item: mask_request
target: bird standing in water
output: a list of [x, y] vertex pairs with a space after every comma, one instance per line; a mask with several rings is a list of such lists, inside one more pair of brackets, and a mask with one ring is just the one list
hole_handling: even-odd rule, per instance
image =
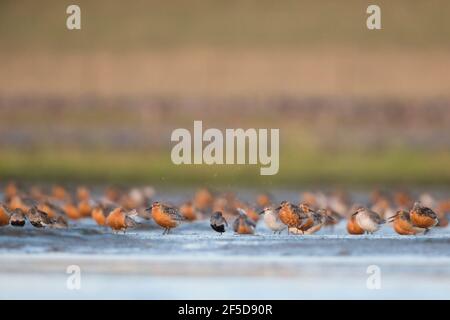
[[395, 232], [401, 235], [415, 235], [419, 233], [424, 233], [427, 229], [414, 226], [412, 222], [411, 221], [409, 212], [404, 210], [399, 210], [396, 214], [389, 219], [389, 222], [392, 222]]
[[313, 223], [308, 229], [304, 230], [304, 234], [312, 234], [320, 230], [325, 224], [334, 222], [334, 218], [331, 217], [328, 213], [327, 209], [320, 209], [316, 212], [311, 213], [313, 221]]
[[13, 210], [11, 215], [10, 218], [10, 224], [15, 227], [22, 227], [24, 226], [26, 221], [26, 217], [24, 212], [21, 208], [17, 208]]
[[92, 210], [91, 215], [92, 219], [99, 225], [101, 226], [105, 226], [107, 217], [106, 216], [104, 210], [101, 206], [97, 206]]
[[289, 233], [289, 228], [294, 228], [299, 229], [304, 223], [308, 219], [308, 215], [302, 211], [299, 207], [292, 204], [284, 200], [276, 210], [279, 210], [279, 217], [282, 222], [288, 227], [288, 235]]
[[380, 217], [377, 213], [368, 209], [364, 207], [359, 207], [353, 215], [355, 218], [358, 225], [366, 232], [372, 234], [380, 229], [380, 225], [385, 223], [385, 220]]
[[38, 209], [36, 206], [32, 206], [27, 213], [27, 217], [30, 222], [34, 227], [38, 228], [42, 228], [46, 227], [62, 229], [63, 228], [67, 228], [68, 226], [67, 220], [62, 216], [60, 215], [53, 218], [49, 217], [47, 213]]
[[233, 223], [233, 229], [236, 233], [241, 234], [254, 234], [254, 230], [256, 226], [255, 222], [247, 216], [247, 215], [243, 209], [239, 208], [237, 208], [238, 213], [239, 211], [239, 216], [237, 217]]
[[356, 216], [352, 215], [349, 219], [347, 223], [347, 231], [349, 234], [356, 235], [360, 235], [365, 233], [364, 229], [362, 229], [359, 225], [356, 220]]
[[151, 211], [151, 215], [154, 221], [160, 226], [164, 228], [163, 234], [168, 234], [171, 229], [178, 227], [181, 222], [185, 220], [185, 219], [179, 212], [176, 208], [165, 205], [158, 202], [154, 202], [151, 207], [147, 208], [146, 211]]
[[114, 231], [124, 231], [124, 232], [129, 228], [136, 227], [136, 222], [131, 218], [137, 216], [137, 211], [133, 210], [129, 212], [125, 212], [124, 208], [118, 207], [111, 212], [106, 219], [106, 225], [107, 225]]
[[200, 214], [199, 213], [191, 201], [188, 201], [181, 206], [179, 210], [182, 216], [188, 221], [192, 221], [197, 220]]
[[228, 224], [225, 218], [223, 217], [222, 212], [218, 211], [217, 211], [213, 213], [210, 219], [210, 225], [212, 228], [214, 230], [222, 235], [225, 231], [225, 226], [228, 227]]
[[426, 229], [427, 231], [438, 224], [438, 221], [437, 214], [431, 209], [422, 205], [420, 202], [416, 202], [410, 212], [410, 219], [414, 226]]
[[280, 233], [288, 227], [280, 220], [279, 214], [279, 210], [275, 210], [271, 207], [266, 207], [258, 214], [264, 214], [263, 219], [266, 225], [269, 229], [273, 231], [273, 234], [277, 233], [282, 234]]

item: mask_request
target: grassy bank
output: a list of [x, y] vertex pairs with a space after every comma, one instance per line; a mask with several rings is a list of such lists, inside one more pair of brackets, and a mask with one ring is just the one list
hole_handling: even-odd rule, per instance
[[211, 166], [202, 165], [198, 166], [189, 165], [177, 166], [172, 164], [169, 152], [147, 153], [122, 152], [117, 154], [105, 152], [92, 152], [86, 153], [71, 151], [51, 151], [22, 154], [11, 150], [3, 150], [0, 160], [0, 176], [3, 181], [11, 179], [30, 181], [104, 183], [150, 183], [170, 185], [253, 186], [267, 187], [274, 186], [294, 186], [306, 184], [320, 184], [324, 183], [365, 185], [376, 184], [400, 185], [405, 184], [450, 184], [450, 153], [446, 152], [427, 155], [417, 154], [406, 151], [392, 151], [380, 154], [372, 153], [341, 153], [331, 154], [308, 151], [300, 153], [281, 153], [279, 174], [272, 176], [259, 176], [259, 166], [225, 166], [221, 165]]

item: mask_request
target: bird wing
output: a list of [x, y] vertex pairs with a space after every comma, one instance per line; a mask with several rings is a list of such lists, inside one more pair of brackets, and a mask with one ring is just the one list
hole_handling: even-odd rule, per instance
[[385, 220], [381, 218], [379, 214], [373, 211], [371, 211], [369, 210], [368, 212], [371, 218], [379, 224], [382, 224], [386, 222]]
[[163, 212], [169, 215], [172, 219], [180, 221], [180, 220], [184, 220], [184, 218], [179, 212], [177, 208], [167, 206], [163, 206]]
[[234, 220], [233, 225], [233, 230], [237, 232], [237, 231], [239, 227], [239, 220], [240, 218], [238, 217]]
[[437, 217], [436, 213], [431, 209], [427, 207], [423, 207], [421, 211], [422, 211], [421, 213], [425, 214], [430, 217], [434, 219], [438, 218]]
[[247, 216], [245, 216], [246, 223], [247, 223], [253, 227], [255, 228], [256, 226], [255, 222], [250, 218]]
[[292, 207], [293, 212], [302, 219], [308, 218], [308, 215], [301, 210], [299, 206], [293, 205], [291, 205]]
[[51, 220], [47, 213], [38, 209], [36, 209], [41, 218], [43, 223], [46, 224], [51, 224], [52, 222], [52, 218]]
[[137, 224], [137, 222], [130, 217], [128, 216], [126, 216], [125, 219], [125, 223], [128, 228], [131, 228], [136, 226]]

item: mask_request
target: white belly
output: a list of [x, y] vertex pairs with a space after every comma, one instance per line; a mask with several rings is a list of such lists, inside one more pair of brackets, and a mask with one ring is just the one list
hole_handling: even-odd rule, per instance
[[273, 231], [281, 231], [285, 229], [286, 227], [286, 225], [281, 222], [275, 215], [267, 213], [265, 213], [264, 216], [264, 221], [268, 228], [272, 230]]
[[374, 221], [364, 214], [359, 214], [356, 216], [356, 220], [360, 227], [364, 230], [371, 233], [377, 231], [379, 228], [379, 224]]

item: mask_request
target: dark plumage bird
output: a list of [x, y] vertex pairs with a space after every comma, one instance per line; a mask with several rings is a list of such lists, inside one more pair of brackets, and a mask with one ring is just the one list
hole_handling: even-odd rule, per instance
[[41, 228], [49, 226], [52, 224], [52, 220], [48, 217], [47, 213], [37, 209], [38, 208], [34, 206], [29, 209], [29, 210], [27, 214], [28, 220], [30, 221], [31, 225], [37, 228]]
[[213, 213], [210, 219], [210, 224], [213, 230], [220, 233], [221, 234], [225, 232], [225, 226], [228, 227], [228, 224], [225, 218], [223, 217], [222, 212], [218, 211], [217, 211]]
[[18, 208], [17, 208], [13, 210], [11, 215], [10, 218], [10, 224], [15, 227], [23, 227], [25, 224], [26, 218], [25, 214], [22, 209]]

